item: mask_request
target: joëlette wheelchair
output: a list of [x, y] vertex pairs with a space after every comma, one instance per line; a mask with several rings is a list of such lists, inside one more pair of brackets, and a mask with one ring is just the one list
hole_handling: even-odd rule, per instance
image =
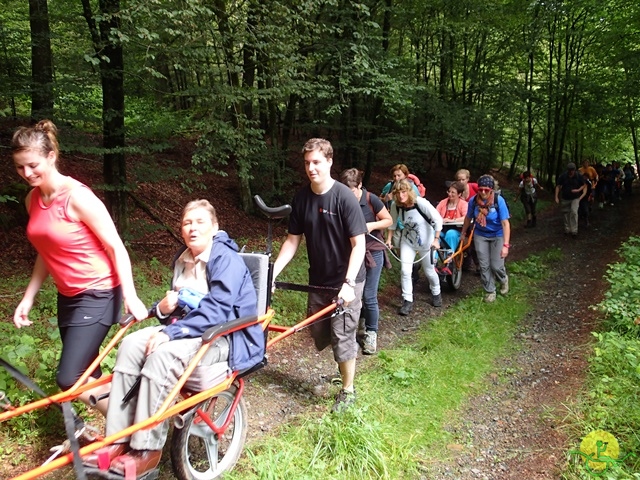
[[[244, 378], [268, 364], [266, 356], [256, 365], [245, 371], [231, 371], [226, 361], [204, 368], [197, 365], [210, 347], [219, 337], [259, 323], [264, 330], [267, 350], [281, 340], [313, 323], [340, 313], [341, 307], [335, 302], [290, 328], [271, 324], [275, 313], [271, 307], [272, 277], [273, 265], [271, 261], [273, 221], [285, 218], [292, 211], [289, 205], [272, 208], [266, 206], [258, 195], [253, 198], [259, 210], [269, 218], [266, 252], [240, 253], [251, 273], [258, 299], [258, 313], [254, 316], [235, 320], [211, 328], [202, 335], [202, 345], [175, 387], [154, 416], [106, 438], [96, 434], [89, 444], [80, 448], [76, 438], [84, 427], [84, 423], [69, 407], [82, 393], [111, 381], [112, 375], [104, 375], [94, 382], [85, 383], [91, 374], [136, 322], [132, 315], [125, 315], [120, 322], [121, 327], [74, 386], [66, 391], [47, 397], [35, 384], [4, 361], [1, 362], [17, 379], [44, 398], [22, 406], [13, 406], [6, 397], [0, 396], [0, 423], [43, 407], [56, 406], [62, 409], [68, 438], [66, 449], [61, 447], [41, 465], [17, 476], [12, 480], [24, 480], [36, 478], [73, 463], [77, 478], [103, 478], [111, 480], [154, 480], [160, 472], [156, 469], [138, 477], [134, 471], [126, 471], [124, 476], [109, 472], [108, 457], [100, 454], [99, 450], [141, 429], [151, 428], [169, 419], [173, 419], [174, 428], [170, 440], [170, 455], [174, 476], [180, 480], [213, 480], [232, 469], [241, 455], [247, 435], [248, 425], [247, 407], [243, 398]], [[98, 451], [100, 468], [84, 468], [80, 457]], [[304, 291], [312, 291], [314, 287], [276, 282], [276, 288]]]
[[434, 250], [433, 255], [433, 263], [440, 278], [441, 282], [445, 283], [453, 290], [457, 290], [461, 287], [462, 279], [463, 264], [465, 257], [465, 253], [471, 245], [474, 230], [472, 226], [464, 242], [461, 239], [455, 251], [448, 246], [444, 240], [444, 235], [447, 230], [451, 228], [461, 229], [463, 222], [452, 223], [450, 222], [443, 225], [443, 230], [441, 234], [441, 248]]

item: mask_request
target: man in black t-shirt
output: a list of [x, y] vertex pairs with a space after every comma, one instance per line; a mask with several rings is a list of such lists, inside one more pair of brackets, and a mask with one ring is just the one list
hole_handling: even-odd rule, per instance
[[577, 172], [575, 163], [569, 163], [566, 171], [559, 176], [556, 183], [555, 196], [555, 201], [561, 205], [561, 210], [564, 217], [564, 229], [565, 235], [571, 234], [575, 238], [578, 232], [578, 212], [580, 201], [586, 194], [586, 184], [581, 174]]
[[331, 178], [330, 171], [332, 165], [333, 149], [327, 140], [315, 138], [308, 141], [303, 148], [305, 168], [310, 184], [302, 189], [294, 196], [287, 237], [274, 264], [274, 280], [294, 256], [304, 234], [309, 261], [309, 285], [330, 288], [325, 292], [309, 293], [307, 314], [312, 314], [329, 305], [336, 295], [344, 301], [346, 306], [344, 313], [327, 321], [320, 321], [311, 325], [310, 331], [318, 350], [324, 350], [330, 343], [342, 378], [342, 389], [337, 396], [332, 411], [340, 411], [355, 402], [355, 390], [353, 384], [357, 351], [356, 335], [362, 302], [361, 301], [365, 277], [364, 258], [366, 250], [365, 236], [367, 228], [359, 203], [349, 188]]

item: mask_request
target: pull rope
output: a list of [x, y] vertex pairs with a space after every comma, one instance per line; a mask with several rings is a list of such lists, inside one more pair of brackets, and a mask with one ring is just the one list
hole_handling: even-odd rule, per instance
[[390, 247], [384, 242], [370, 233], [366, 233], [377, 242], [383, 245], [388, 253], [399, 262], [402, 264], [414, 264], [422, 262], [423, 259], [429, 256], [433, 265], [433, 258], [432, 253], [435, 248], [431, 247], [429, 252], [424, 254], [423, 256], [416, 259], [412, 261], [404, 261], [399, 258], [393, 251], [395, 247]]

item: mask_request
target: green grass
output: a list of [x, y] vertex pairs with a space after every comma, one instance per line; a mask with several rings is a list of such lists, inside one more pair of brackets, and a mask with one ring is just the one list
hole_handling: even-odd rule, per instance
[[633, 323], [640, 313], [640, 298], [638, 294], [640, 287], [640, 237], [630, 237], [619, 250], [621, 261], [610, 265], [605, 276], [610, 285], [603, 300], [596, 308], [604, 314], [604, 320], [598, 332], [594, 332], [596, 341], [592, 348], [586, 392], [570, 407], [567, 419], [569, 435], [573, 438], [573, 445], [567, 452], [568, 464], [562, 478], [573, 479], [594, 478], [585, 468], [584, 457], [578, 454], [582, 439], [591, 432], [601, 430], [611, 433], [619, 442], [620, 452], [617, 464], [611, 464], [602, 478], [628, 479], [633, 478], [640, 479], [640, 433], [638, 429], [640, 422], [640, 326]]
[[258, 479], [378, 479], [417, 478], [434, 462], [447, 462], [448, 456], [447, 445], [456, 440], [444, 428], [470, 395], [479, 393], [486, 388], [484, 378], [495, 369], [495, 362], [514, 348], [513, 336], [519, 322], [530, 308], [530, 302], [545, 274], [545, 265], [557, 261], [560, 254], [555, 249], [541, 257], [533, 256], [517, 264], [511, 264], [511, 292], [507, 298], [500, 297], [494, 305], [482, 302], [480, 293], [465, 299], [448, 309], [444, 316], [424, 322], [417, 333], [394, 348], [381, 351], [356, 378], [358, 393], [357, 407], [341, 415], [328, 414], [303, 418], [296, 424], [283, 427], [279, 434], [262, 440], [248, 447], [247, 454], [229, 478]]
[[[278, 289], [273, 293], [272, 300], [272, 305], [276, 313], [274, 323], [285, 326], [291, 326], [306, 316], [307, 298], [307, 294], [301, 292], [291, 291], [287, 291]], [[303, 239], [294, 258], [284, 269], [278, 277], [276, 281], [300, 284], [304, 285], [308, 284], [308, 259], [306, 251], [306, 245]], [[274, 252], [273, 259], [277, 258], [277, 253], [281, 245], [278, 243], [274, 242]]]
[[[7, 321], [0, 323], [0, 335], [3, 340], [0, 346], [0, 356], [27, 375], [48, 394], [57, 393], [59, 389], [55, 381], [55, 376], [61, 345], [57, 322], [57, 290], [49, 277], [37, 295], [29, 316], [34, 324], [17, 330], [12, 322], [14, 312], [29, 281], [29, 276], [19, 275], [0, 281], [0, 291], [6, 300], [0, 304], [0, 312]], [[170, 269], [153, 260], [145, 264], [136, 264], [134, 278], [138, 294], [147, 306], [164, 296], [170, 277]], [[15, 432], [23, 430], [32, 437], [50, 433], [48, 426], [53, 423], [54, 428], [59, 428], [57, 412], [44, 410], [33, 416], [15, 419], [9, 422]], [[23, 404], [37, 398], [33, 392], [16, 383], [4, 369], [0, 368], [0, 388], [14, 404]], [[115, 363], [115, 349], [105, 359], [102, 365], [103, 370], [110, 371]], [[0, 451], [9, 451], [2, 438], [0, 442]], [[32, 421], [38, 417], [38, 429], [33, 429]], [[112, 328], [107, 341], [116, 333], [116, 329]], [[141, 328], [149, 323], [144, 323], [132, 328]], [[79, 409], [83, 411], [83, 406], [79, 403]]]

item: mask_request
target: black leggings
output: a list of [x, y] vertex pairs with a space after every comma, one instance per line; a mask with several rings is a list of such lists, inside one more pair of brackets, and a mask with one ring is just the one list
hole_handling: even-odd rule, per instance
[[[110, 290], [90, 290], [73, 297], [68, 297], [58, 294], [58, 316], [59, 330], [62, 342], [62, 349], [56, 377], [57, 383], [63, 391], [73, 386], [99, 354], [99, 350], [111, 327], [119, 319], [122, 300], [121, 288], [117, 288]], [[99, 378], [103, 374], [99, 367], [91, 374], [95, 378]]]
[[525, 194], [521, 194], [523, 195], [521, 199], [524, 209], [526, 214], [535, 217], [536, 215], [536, 210], [537, 198]]

